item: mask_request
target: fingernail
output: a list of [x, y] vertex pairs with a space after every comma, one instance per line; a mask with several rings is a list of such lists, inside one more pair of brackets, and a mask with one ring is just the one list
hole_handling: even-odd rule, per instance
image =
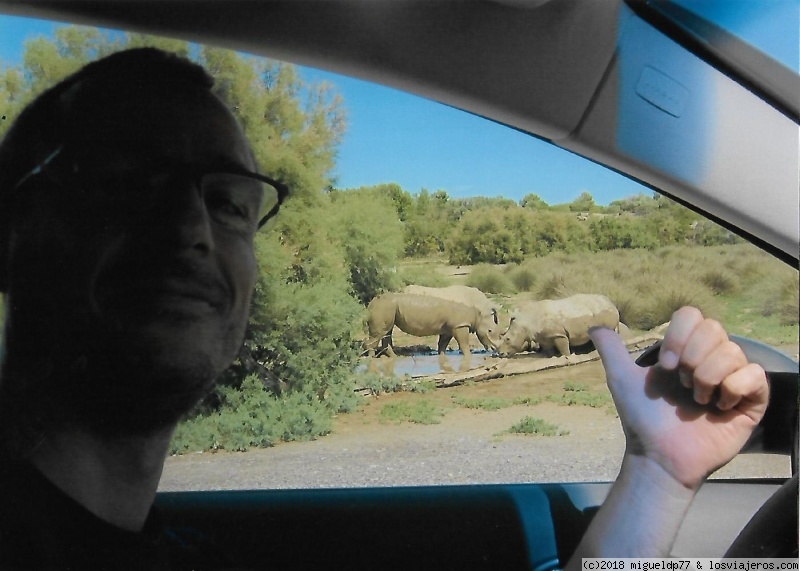
[[660, 354], [659, 362], [662, 368], [669, 370], [675, 369], [678, 365], [679, 360], [678, 355], [671, 351], [661, 351]]

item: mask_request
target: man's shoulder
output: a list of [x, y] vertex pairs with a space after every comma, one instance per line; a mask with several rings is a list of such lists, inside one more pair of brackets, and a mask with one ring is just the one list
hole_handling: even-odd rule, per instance
[[168, 569], [168, 552], [164, 542], [161, 524], [155, 513], [142, 533], [127, 532], [98, 518], [60, 490], [29, 464], [6, 464], [0, 471], [0, 507], [4, 514], [0, 521], [0, 569], [17, 568], [47, 568], [51, 569], [74, 568], [113, 568], [118, 561], [133, 562], [133, 568], [150, 569]]

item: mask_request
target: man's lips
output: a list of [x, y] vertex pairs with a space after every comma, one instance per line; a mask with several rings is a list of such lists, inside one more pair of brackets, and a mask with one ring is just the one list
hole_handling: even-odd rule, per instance
[[224, 297], [223, 292], [218, 288], [209, 286], [192, 280], [182, 279], [169, 279], [165, 280], [144, 284], [140, 291], [144, 294], [144, 297], [154, 299], [183, 299], [206, 303], [210, 306], [216, 307], [223, 303]]

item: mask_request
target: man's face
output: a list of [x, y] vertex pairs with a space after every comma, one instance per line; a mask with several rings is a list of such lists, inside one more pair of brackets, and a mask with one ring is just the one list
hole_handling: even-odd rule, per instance
[[[253, 244], [255, 224], [245, 223], [218, 197], [202, 195], [193, 174], [232, 166], [255, 170], [246, 139], [233, 118], [218, 99], [204, 92], [169, 98], [140, 98], [129, 104], [110, 102], [85, 125], [86, 130], [68, 137], [64, 151], [78, 163], [78, 179], [32, 191], [27, 199], [36, 220], [20, 229], [9, 284], [10, 313], [9, 354], [18, 332], [22, 343], [35, 343], [52, 357], [53, 394], [70, 402], [77, 420], [106, 428], [110, 422], [123, 431], [154, 428], [174, 420], [208, 391], [219, 374], [232, 362], [243, 339], [256, 272]], [[260, 195], [253, 194], [251, 208], [257, 212]], [[82, 185], [81, 175], [93, 181]]]

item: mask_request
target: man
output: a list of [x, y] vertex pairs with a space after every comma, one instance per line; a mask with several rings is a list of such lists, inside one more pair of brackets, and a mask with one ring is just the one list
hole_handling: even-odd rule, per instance
[[[211, 90], [212, 81], [200, 68], [154, 49], [122, 52], [88, 66], [41, 96], [20, 116], [0, 146], [0, 285], [6, 297], [5, 354], [0, 382], [0, 441], [4, 446], [0, 479], [0, 567], [69, 568], [167, 568], [169, 555], [152, 507], [169, 440], [179, 418], [210, 390], [217, 376], [230, 364], [242, 342], [255, 275], [253, 240], [259, 224], [275, 213], [285, 192], [272, 180], [255, 174], [253, 155], [236, 120]], [[749, 364], [716, 323], [689, 309], [675, 315], [659, 366], [646, 373], [634, 366], [612, 331], [594, 332], [630, 444], [621, 476], [600, 521], [619, 523], [619, 533], [637, 526], [657, 530], [656, 537], [640, 534], [633, 544], [602, 526], [593, 525], [578, 555], [625, 552], [632, 556], [660, 553], [705, 474], [732, 458], [763, 414], [767, 391], [763, 371]], [[684, 384], [693, 386], [697, 404], [683, 403], [691, 418], [676, 423], [671, 395], [680, 389], [676, 368]], [[660, 493], [658, 505], [669, 509], [664, 525], [634, 499], [640, 491]], [[706, 422], [709, 393], [721, 389], [722, 424]], [[684, 438], [698, 439], [685, 455]], [[645, 404], [654, 410], [638, 417]]]
[[269, 179], [256, 175], [253, 154], [236, 119], [211, 89], [213, 82], [201, 67], [155, 50], [145, 49], [119, 53], [90, 65], [44, 94], [21, 115], [0, 146], [1, 231], [0, 282], [6, 297], [5, 353], [0, 388], [0, 423], [4, 445], [3, 518], [0, 559], [4, 564], [51, 567], [112, 566], [141, 558], [144, 569], [165, 563], [149, 540], [156, 526], [148, 519], [170, 438], [178, 419], [209, 391], [218, 375], [232, 362], [243, 340], [256, 272], [253, 236], [266, 217], [274, 215], [285, 192]]

